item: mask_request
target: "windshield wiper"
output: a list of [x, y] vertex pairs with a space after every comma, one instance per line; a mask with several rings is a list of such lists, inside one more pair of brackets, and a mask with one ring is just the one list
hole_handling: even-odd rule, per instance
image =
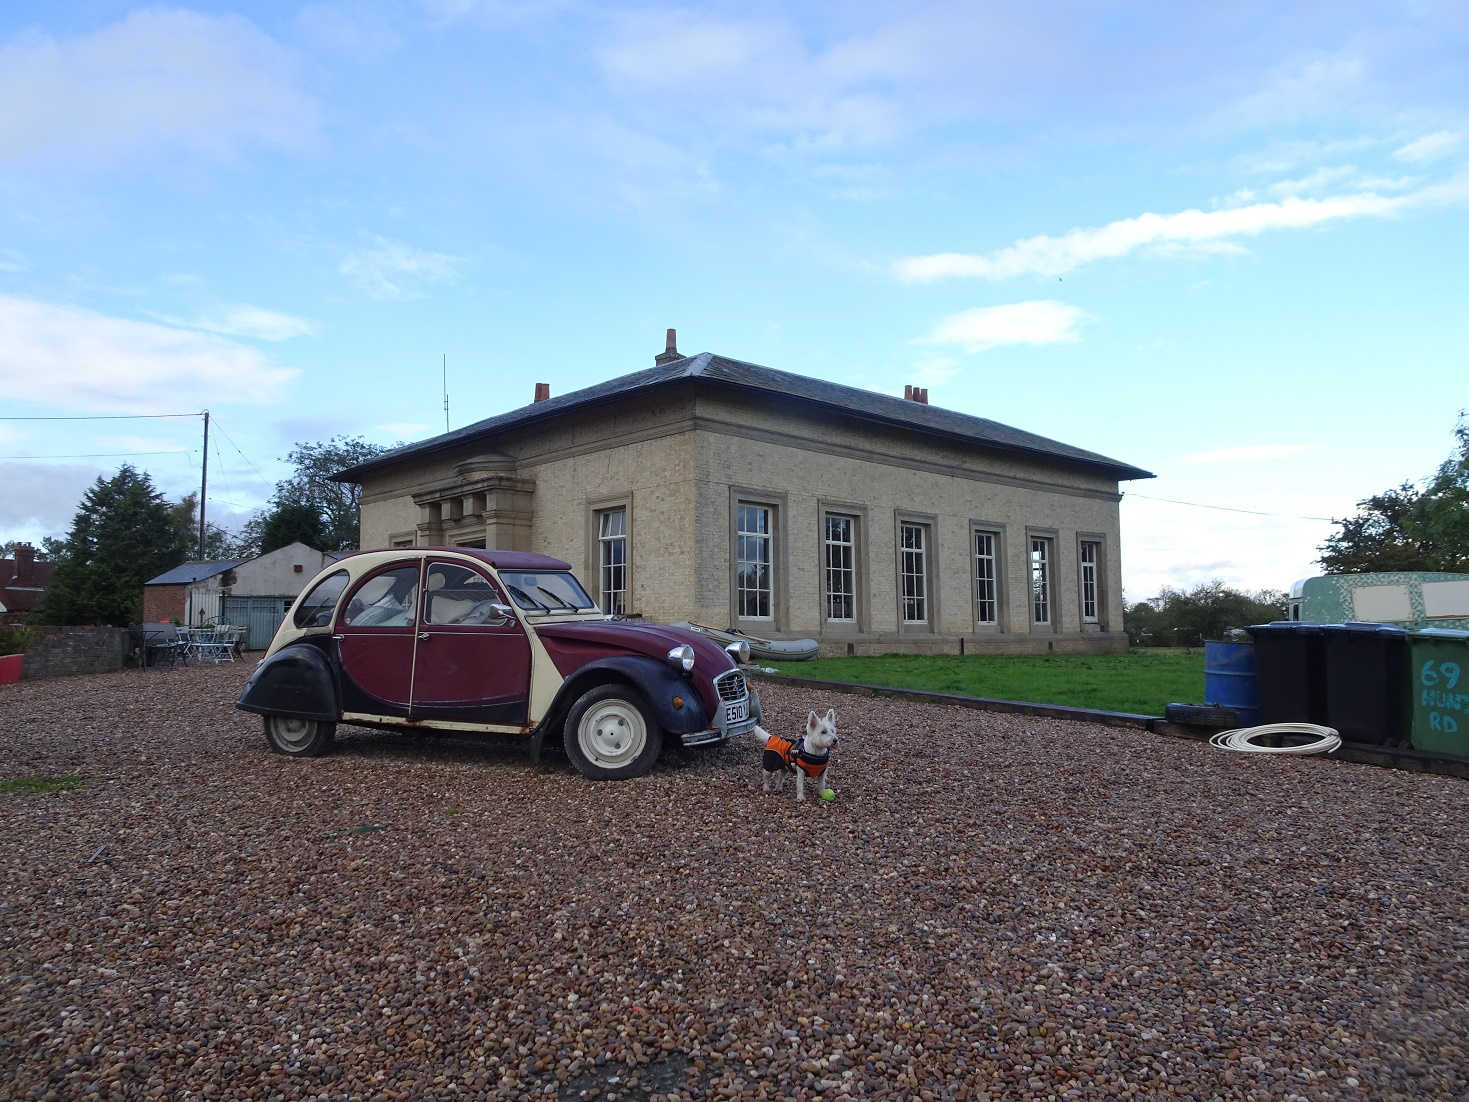
[[546, 613], [551, 611], [549, 607], [527, 593], [519, 587], [514, 585], [506, 585], [511, 594], [524, 601], [534, 605], [536, 609]]
[[573, 605], [555, 593], [538, 584], [535, 588], [550, 597], [564, 607], [576, 611], [578, 607]]

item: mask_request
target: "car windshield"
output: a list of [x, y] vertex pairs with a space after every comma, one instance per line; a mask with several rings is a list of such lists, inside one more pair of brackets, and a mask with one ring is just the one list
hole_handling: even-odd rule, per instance
[[598, 608], [578, 580], [570, 572], [502, 571], [499, 576], [512, 598], [520, 608], [533, 611], [589, 611]]

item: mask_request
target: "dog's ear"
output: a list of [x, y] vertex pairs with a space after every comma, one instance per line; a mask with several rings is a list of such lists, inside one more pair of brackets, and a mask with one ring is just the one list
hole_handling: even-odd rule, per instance
[[809, 712], [808, 716], [807, 729], [809, 731], [813, 731], [818, 727], [819, 723], [815, 710]]
[[828, 711], [825, 718], [827, 722], [834, 726], [836, 722], [835, 710], [833, 708]]

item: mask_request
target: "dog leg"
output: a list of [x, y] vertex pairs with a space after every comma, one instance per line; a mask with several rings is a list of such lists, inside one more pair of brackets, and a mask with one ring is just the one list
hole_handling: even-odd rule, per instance
[[798, 768], [795, 773], [797, 798], [798, 801], [805, 801], [805, 796], [804, 790], [805, 782], [805, 775], [804, 771]]
[[829, 762], [822, 775], [821, 782], [823, 790], [828, 789], [833, 789], [834, 787], [832, 780], [834, 770], [832, 764]]

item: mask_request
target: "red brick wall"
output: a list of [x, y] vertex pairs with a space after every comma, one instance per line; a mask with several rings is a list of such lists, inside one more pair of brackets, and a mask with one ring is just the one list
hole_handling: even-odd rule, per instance
[[187, 585], [152, 585], [144, 587], [143, 618], [146, 623], [169, 622], [175, 619], [182, 621], [185, 615], [186, 593]]

